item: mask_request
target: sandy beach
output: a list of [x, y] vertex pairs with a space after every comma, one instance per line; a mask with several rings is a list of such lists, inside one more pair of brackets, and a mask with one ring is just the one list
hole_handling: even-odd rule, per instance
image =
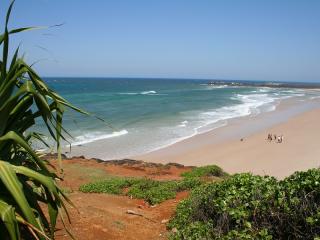
[[[289, 101], [278, 106], [277, 110], [272, 112], [261, 114], [257, 116], [235, 119], [229, 122], [227, 126], [202, 134], [197, 135], [168, 147], [143, 155], [134, 158], [148, 161], [165, 163], [168, 162], [175, 162], [186, 165], [192, 165], [199, 166], [211, 164], [215, 164], [221, 167], [226, 171], [230, 173], [249, 172], [262, 175], [271, 175], [281, 179], [289, 175], [298, 170], [305, 170], [320, 166], [320, 143], [319, 139], [320, 129], [319, 121], [320, 117], [320, 105], [318, 100], [307, 104]], [[268, 133], [283, 135], [285, 140], [281, 143], [276, 143], [276, 141], [268, 142], [267, 137]]]

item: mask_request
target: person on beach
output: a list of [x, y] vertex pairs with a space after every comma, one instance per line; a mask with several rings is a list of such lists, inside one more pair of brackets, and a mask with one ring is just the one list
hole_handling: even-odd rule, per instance
[[279, 143], [281, 143], [282, 142], [281, 137], [282, 136], [278, 136], [277, 141]]
[[280, 139], [281, 137], [281, 143], [282, 143], [284, 139], [283, 135], [281, 135]]
[[277, 136], [278, 135], [274, 134], [274, 140], [277, 140]]
[[269, 133], [268, 136], [268, 138], [267, 138], [270, 143], [272, 140], [272, 134]]

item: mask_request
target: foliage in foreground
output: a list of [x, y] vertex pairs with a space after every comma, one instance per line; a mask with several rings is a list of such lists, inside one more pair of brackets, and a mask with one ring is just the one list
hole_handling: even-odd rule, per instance
[[79, 190], [83, 192], [90, 193], [98, 193], [121, 194], [125, 194], [132, 197], [136, 198], [143, 199], [150, 204], [157, 204], [169, 199], [175, 198], [177, 192], [191, 189], [200, 185], [201, 181], [196, 178], [186, 179], [179, 181], [159, 181], [143, 178], [112, 178], [100, 181], [86, 184], [80, 186]]
[[8, 23], [13, 3], [12, 1], [7, 13], [4, 33], [0, 35], [0, 45], [2, 49], [2, 58], [0, 62], [0, 184], [0, 233], [1, 239], [43, 239], [54, 238], [55, 225], [58, 215], [63, 220], [61, 210], [65, 209], [64, 200], [68, 200], [56, 183], [57, 176], [47, 168], [47, 162], [41, 158], [32, 148], [31, 142], [35, 140], [44, 142], [41, 134], [30, 131], [37, 118], [42, 119], [52, 137], [56, 142], [58, 153], [60, 153], [60, 140], [63, 136], [62, 119], [65, 107], [75, 108], [48, 87], [32, 68], [20, 57], [17, 49], [9, 62], [9, 36], [33, 28], [23, 28], [8, 30]]
[[182, 202], [178, 205], [176, 215], [169, 224], [169, 228], [177, 228], [177, 232], [170, 237], [174, 239], [289, 239], [317, 239], [320, 235], [320, 169], [312, 169], [305, 172], [297, 172], [282, 181], [278, 181], [272, 177], [268, 177], [254, 176], [250, 174], [237, 174], [222, 182], [203, 185], [193, 191], [190, 197]]

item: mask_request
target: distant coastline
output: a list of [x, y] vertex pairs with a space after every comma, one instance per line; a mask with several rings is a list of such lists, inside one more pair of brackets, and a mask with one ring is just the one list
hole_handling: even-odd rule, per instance
[[208, 81], [207, 85], [222, 86], [233, 86], [242, 87], [240, 86], [247, 87], [260, 87], [281, 88], [291, 88], [310, 89], [320, 89], [320, 83], [302, 82], [280, 82], [268, 81], [264, 81], [258, 82], [260, 81], [252, 81], [232, 80], [215, 80], [211, 81]]

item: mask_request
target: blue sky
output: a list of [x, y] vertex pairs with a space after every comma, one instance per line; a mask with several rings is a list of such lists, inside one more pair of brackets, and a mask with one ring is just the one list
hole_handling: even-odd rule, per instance
[[[205, 78], [228, 79], [306, 81], [320, 81], [320, 1], [316, 0], [195, 0], [129, 0], [125, 1], [121, 0], [108, 1], [98, 0], [83, 1], [69, 0], [17, 0], [14, 7], [10, 27], [33, 26], [48, 26], [65, 22], [64, 26], [25, 33], [12, 38], [12, 45], [22, 44], [22, 48], [29, 62], [42, 60], [35, 66], [42, 76], [145, 77]], [[9, 0], [0, 0], [1, 8], [0, 12], [2, 23], [4, 19], [4, 6], [8, 6]]]

